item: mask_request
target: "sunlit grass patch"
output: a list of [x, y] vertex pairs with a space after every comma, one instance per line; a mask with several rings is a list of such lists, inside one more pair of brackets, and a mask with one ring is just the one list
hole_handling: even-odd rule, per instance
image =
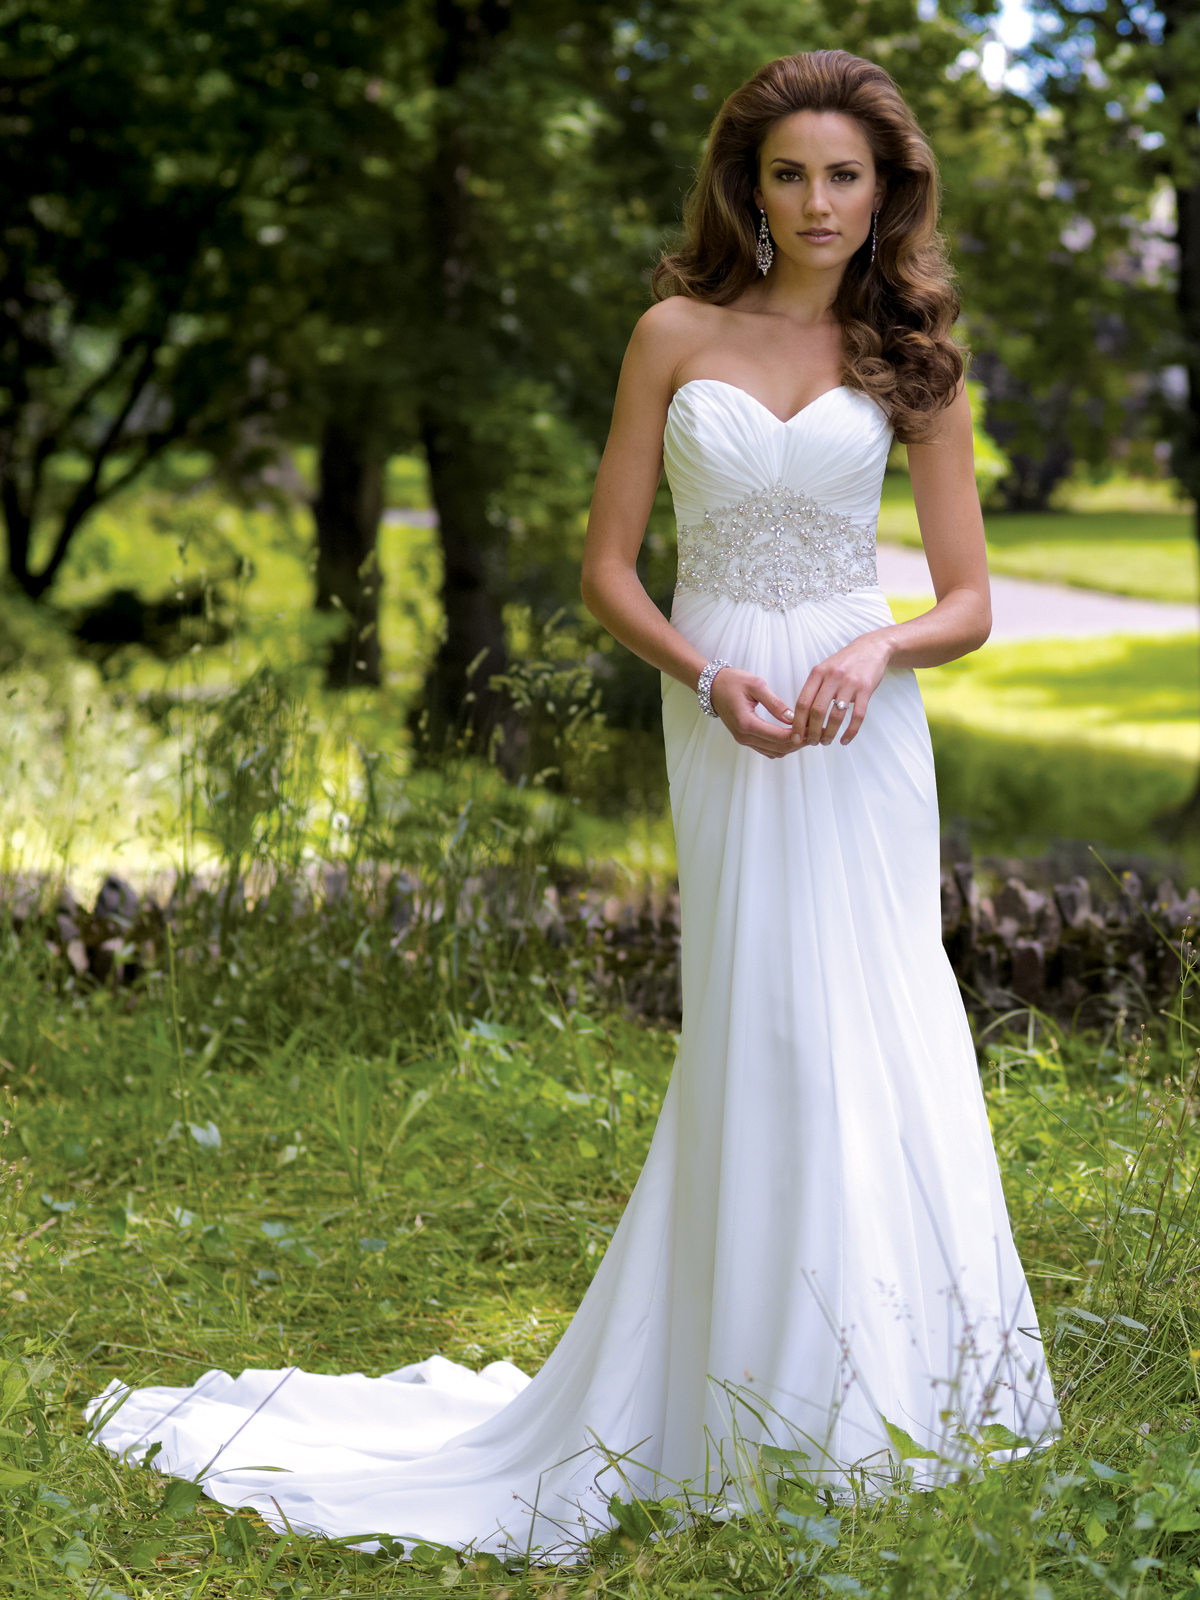
[[[1194, 515], [1185, 509], [1117, 509], [1062, 510], [1045, 514], [985, 514], [989, 567], [995, 574], [1090, 588], [1177, 603], [1195, 603], [1200, 582]], [[920, 531], [909, 483], [906, 476], [891, 475], [885, 480], [878, 535], [885, 542], [920, 546]]]
[[1083, 742], [1189, 765], [1200, 760], [1200, 639], [1193, 635], [1139, 638], [1118, 635], [1110, 637], [997, 643], [951, 664], [919, 672], [922, 694], [931, 717], [957, 720], [999, 734], [1070, 744]]

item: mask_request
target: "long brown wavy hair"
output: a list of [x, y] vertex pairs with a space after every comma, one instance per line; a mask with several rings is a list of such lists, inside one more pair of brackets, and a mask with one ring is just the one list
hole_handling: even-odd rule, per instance
[[655, 296], [681, 294], [722, 306], [735, 300], [758, 278], [755, 255], [758, 212], [752, 193], [759, 180], [759, 149], [774, 122], [800, 111], [838, 112], [856, 120], [868, 140], [886, 191], [878, 218], [876, 259], [872, 265], [869, 240], [848, 261], [832, 310], [843, 334], [842, 382], [876, 400], [888, 412], [898, 439], [913, 443], [928, 434], [936, 416], [953, 399], [964, 370], [964, 357], [950, 335], [960, 303], [937, 227], [939, 184], [935, 156], [893, 79], [880, 66], [840, 49], [796, 54], [769, 62], [726, 100], [714, 123], [695, 185], [684, 206], [685, 243], [659, 261], [652, 280]]

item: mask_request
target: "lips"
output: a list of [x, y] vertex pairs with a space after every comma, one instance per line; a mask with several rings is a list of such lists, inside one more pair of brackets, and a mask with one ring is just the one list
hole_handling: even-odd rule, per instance
[[827, 230], [816, 229], [805, 231], [801, 236], [817, 242], [819, 242], [836, 237], [836, 233], [832, 230]]

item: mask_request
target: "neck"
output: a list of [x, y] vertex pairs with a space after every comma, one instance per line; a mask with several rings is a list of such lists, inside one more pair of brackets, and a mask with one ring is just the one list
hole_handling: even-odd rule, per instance
[[844, 263], [819, 270], [800, 267], [778, 252], [767, 276], [756, 286], [756, 299], [760, 309], [808, 325], [831, 323], [834, 319], [832, 310], [845, 269]]

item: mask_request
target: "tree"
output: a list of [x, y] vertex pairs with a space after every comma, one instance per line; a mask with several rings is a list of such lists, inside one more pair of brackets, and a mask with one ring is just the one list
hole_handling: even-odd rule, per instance
[[[1147, 365], [1154, 382], [1149, 420], [1173, 439], [1172, 465], [1176, 476], [1193, 497], [1200, 497], [1200, 14], [1192, 0], [1161, 0], [1154, 8], [1123, 0], [1095, 0], [1084, 12], [1066, 0], [1053, 0], [1041, 9], [1042, 24], [1027, 53], [1035, 92], [1053, 114], [1046, 148], [1085, 217], [1096, 221], [1096, 194], [1104, 197], [1109, 217], [1125, 230], [1110, 265], [1110, 278], [1128, 297], [1147, 288], [1158, 290], [1157, 336]], [[1171, 370], [1187, 380], [1176, 387]]]
[[337, 84], [319, 97], [313, 42], [353, 32], [339, 7], [310, 0], [303, 12], [282, 0], [266, 0], [253, 11], [231, 12], [210, 0], [32, 0], [0, 18], [0, 99], [5, 105], [0, 191], [4, 249], [0, 266], [0, 498], [7, 531], [9, 574], [34, 599], [46, 594], [87, 514], [125, 487], [174, 444], [227, 452], [246, 440], [246, 423], [269, 414], [278, 397], [259, 355], [279, 325], [297, 312], [273, 290], [272, 234], [263, 210], [304, 164], [304, 150], [328, 140]]
[[[338, 260], [329, 262], [320, 312], [281, 358], [316, 418], [370, 414], [395, 449], [414, 439], [426, 452], [443, 545], [446, 635], [426, 689], [426, 710], [442, 725], [458, 717], [473, 666], [477, 724], [484, 733], [503, 708], [485, 685], [505, 665], [505, 604], [522, 592], [521, 569], [533, 560], [544, 580], [551, 566], [544, 539], [517, 542], [526, 520], [513, 503], [511, 461], [530, 457], [530, 438], [549, 421], [563, 423], [594, 449], [603, 441], [619, 359], [632, 324], [647, 303], [646, 276], [656, 249], [673, 226], [714, 107], [765, 58], [791, 49], [838, 44], [872, 54], [897, 72], [922, 115], [940, 125], [978, 112], [986, 97], [977, 81], [948, 86], [946, 72], [976, 35], [953, 18], [918, 19], [910, 0], [875, 0], [849, 17], [819, 4], [765, 3], [743, 6], [642, 4], [632, 19], [624, 6], [573, 0], [415, 0], [404, 14], [404, 46], [380, 44], [381, 76], [368, 87], [394, 124], [374, 127], [357, 169], [329, 167], [291, 216], [278, 215], [301, 275], [321, 217], [342, 215]], [[343, 429], [326, 462], [345, 461], [353, 443]], [[364, 614], [359, 596], [343, 588], [339, 602], [348, 613]], [[357, 560], [367, 545], [345, 522], [345, 541]], [[357, 383], [374, 401], [350, 406], [346, 397]], [[360, 428], [363, 462], [380, 447]], [[542, 599], [552, 604], [567, 596], [542, 582]]]

